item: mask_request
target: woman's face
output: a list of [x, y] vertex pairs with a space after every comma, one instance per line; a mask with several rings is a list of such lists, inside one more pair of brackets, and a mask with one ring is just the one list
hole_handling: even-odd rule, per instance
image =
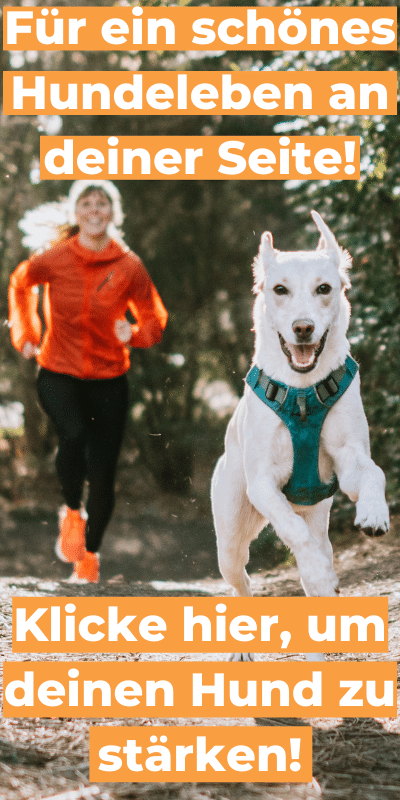
[[113, 217], [112, 206], [105, 193], [100, 190], [95, 190], [87, 196], [78, 200], [76, 204], [75, 211], [76, 221], [79, 226], [80, 232], [83, 236], [96, 239], [102, 237], [106, 234], [107, 228]]

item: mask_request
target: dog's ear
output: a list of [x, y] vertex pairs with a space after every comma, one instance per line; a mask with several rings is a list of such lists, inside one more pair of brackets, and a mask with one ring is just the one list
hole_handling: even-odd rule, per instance
[[273, 241], [272, 232], [266, 231], [262, 234], [258, 253], [254, 260], [253, 264], [254, 278], [255, 282], [254, 287], [254, 292], [258, 292], [261, 291], [265, 278], [266, 272], [270, 265], [275, 262], [275, 255], [276, 251], [273, 246]]
[[320, 234], [320, 238], [316, 249], [318, 251], [327, 251], [328, 247], [327, 243], [323, 235], [324, 234]]
[[271, 247], [273, 250], [273, 237], [271, 232], [269, 231], [265, 231], [262, 235], [260, 244], [260, 248], [265, 244], [267, 247]]
[[343, 288], [349, 288], [351, 284], [348, 275], [348, 270], [351, 266], [351, 255], [340, 247], [334, 235], [328, 226], [317, 211], [312, 210], [311, 215], [321, 235], [316, 251], [322, 251], [326, 253], [336, 265], [338, 269], [342, 283]]
[[333, 233], [326, 224], [318, 212], [312, 210], [311, 215], [321, 235], [317, 250], [323, 250], [329, 255], [337, 266], [339, 268], [341, 252], [340, 248]]

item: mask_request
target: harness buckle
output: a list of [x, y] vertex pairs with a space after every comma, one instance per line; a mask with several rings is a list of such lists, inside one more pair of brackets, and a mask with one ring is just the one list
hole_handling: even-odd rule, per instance
[[328, 390], [330, 394], [330, 396], [334, 396], [338, 391], [339, 388], [336, 382], [332, 376], [326, 381], [326, 387]]
[[275, 384], [271, 379], [265, 389], [265, 395], [268, 400], [273, 401], [275, 400], [279, 388], [277, 384]]
[[328, 397], [332, 397], [339, 391], [339, 387], [332, 375], [326, 379], [318, 384], [315, 388], [316, 393], [320, 401], [321, 401], [323, 404]]
[[288, 387], [281, 386], [264, 374], [260, 368], [254, 387], [255, 390], [259, 385], [264, 390], [265, 398], [271, 402], [276, 402], [280, 405], [282, 405], [286, 398], [288, 391]]

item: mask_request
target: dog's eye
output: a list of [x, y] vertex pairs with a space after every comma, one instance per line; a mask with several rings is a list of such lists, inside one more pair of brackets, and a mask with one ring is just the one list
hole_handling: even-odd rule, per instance
[[331, 292], [331, 288], [332, 288], [330, 285], [325, 283], [318, 286], [316, 290], [317, 294], [327, 295], [328, 294]]
[[273, 290], [277, 295], [283, 295], [288, 294], [288, 290], [285, 286], [281, 285], [278, 285], [274, 287]]

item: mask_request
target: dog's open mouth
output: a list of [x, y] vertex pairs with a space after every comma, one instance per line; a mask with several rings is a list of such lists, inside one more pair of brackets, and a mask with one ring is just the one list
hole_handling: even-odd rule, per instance
[[300, 372], [308, 372], [315, 368], [319, 356], [322, 352], [327, 338], [328, 329], [322, 337], [319, 342], [312, 344], [295, 344], [287, 343], [279, 332], [278, 334], [281, 347], [289, 362], [290, 367], [295, 371]]

